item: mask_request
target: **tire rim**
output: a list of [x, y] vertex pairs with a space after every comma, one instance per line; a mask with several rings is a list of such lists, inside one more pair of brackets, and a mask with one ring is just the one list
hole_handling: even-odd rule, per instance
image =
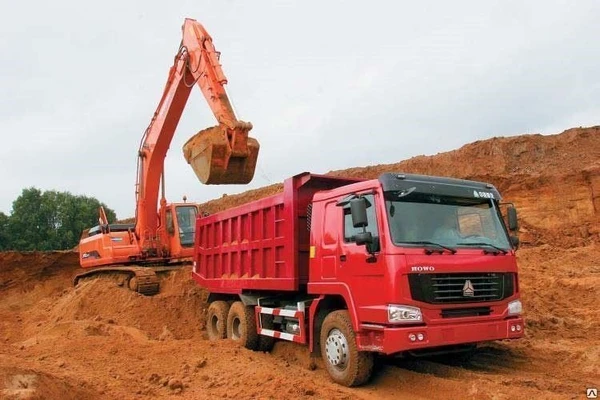
[[239, 340], [241, 337], [241, 321], [239, 317], [233, 317], [231, 326], [232, 332], [232, 339], [235, 340]]
[[326, 341], [326, 355], [329, 363], [335, 367], [341, 370], [347, 366], [348, 356], [348, 344], [347, 340], [344, 335], [340, 330], [336, 328], [330, 331]]

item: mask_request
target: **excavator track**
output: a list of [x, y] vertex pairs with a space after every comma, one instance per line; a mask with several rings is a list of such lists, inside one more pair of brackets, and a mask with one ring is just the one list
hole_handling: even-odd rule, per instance
[[96, 276], [112, 273], [118, 273], [127, 275], [127, 286], [129, 289], [146, 296], [151, 296], [160, 292], [160, 283], [156, 272], [166, 272], [178, 269], [181, 265], [177, 266], [143, 266], [112, 266], [95, 268], [78, 273], [74, 276], [73, 281], [74, 286], [77, 286], [80, 280], [87, 277]]
[[141, 268], [137, 268], [132, 271], [136, 274], [131, 277], [128, 282], [129, 289], [130, 289], [144, 295], [149, 296], [159, 293], [160, 287], [158, 278], [156, 274], [153, 270], [149, 269]]

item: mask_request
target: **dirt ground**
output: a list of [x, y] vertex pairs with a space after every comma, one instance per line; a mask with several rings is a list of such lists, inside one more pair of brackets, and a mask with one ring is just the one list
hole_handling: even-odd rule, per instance
[[[453, 152], [430, 157], [420, 157], [390, 166], [376, 166], [361, 170], [368, 178], [384, 171], [422, 172], [451, 175], [467, 178], [478, 177], [495, 184], [520, 209], [522, 248], [518, 251], [519, 281], [525, 311], [526, 337], [522, 340], [484, 344], [468, 362], [455, 357], [379, 359], [373, 381], [364, 387], [348, 389], [331, 383], [320, 361], [311, 359], [305, 347], [281, 341], [270, 354], [251, 352], [227, 340], [209, 342], [203, 324], [207, 294], [191, 280], [191, 272], [188, 267], [162, 277], [160, 294], [149, 298], [127, 290], [117, 276], [85, 280], [73, 289], [72, 276], [79, 269], [76, 252], [34, 253], [0, 252], [0, 399], [141, 399], [149, 397], [203, 399], [226, 398], [281, 399], [430, 399], [445, 398], [490, 399], [584, 399], [586, 387], [600, 387], [600, 244], [600, 177], [598, 170], [600, 129], [591, 128], [574, 130], [550, 137], [532, 136], [493, 139], [471, 144]], [[279, 185], [206, 203], [205, 207], [212, 212], [279, 191]], [[483, 161], [479, 169], [464, 165], [464, 160], [478, 155]], [[345, 174], [355, 176], [361, 172], [355, 168]]]

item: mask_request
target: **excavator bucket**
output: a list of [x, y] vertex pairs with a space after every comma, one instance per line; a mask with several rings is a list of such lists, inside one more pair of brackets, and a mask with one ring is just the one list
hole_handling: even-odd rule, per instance
[[253, 179], [260, 147], [257, 140], [248, 136], [248, 132], [253, 126], [249, 123], [239, 121], [234, 129], [221, 125], [202, 130], [187, 141], [183, 147], [184, 156], [201, 182], [205, 184], [247, 184]]

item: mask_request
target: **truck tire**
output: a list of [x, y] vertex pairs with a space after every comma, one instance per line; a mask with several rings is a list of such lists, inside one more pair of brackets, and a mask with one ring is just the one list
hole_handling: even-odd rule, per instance
[[374, 359], [373, 353], [367, 352], [360, 352], [357, 346], [355, 333], [352, 327], [351, 319], [347, 310], [338, 310], [330, 313], [326, 316], [320, 331], [320, 348], [323, 360], [332, 380], [337, 383], [348, 387], [361, 385], [368, 381], [373, 371]]
[[248, 349], [253, 350], [257, 350], [259, 336], [256, 327], [256, 321], [254, 311], [254, 306], [245, 306], [241, 301], [236, 301], [230, 307], [227, 320], [227, 336], [228, 338], [238, 342]]
[[227, 302], [218, 300], [211, 303], [207, 311], [206, 326], [208, 336], [209, 340], [215, 340], [227, 338], [227, 321], [229, 309], [229, 305]]
[[[269, 352], [274, 348], [275, 338], [270, 336], [259, 335], [258, 342], [257, 350], [264, 352]], [[262, 324], [263, 328], [273, 330], [274, 328], [273, 315], [268, 315], [264, 314], [260, 317], [262, 317]]]

